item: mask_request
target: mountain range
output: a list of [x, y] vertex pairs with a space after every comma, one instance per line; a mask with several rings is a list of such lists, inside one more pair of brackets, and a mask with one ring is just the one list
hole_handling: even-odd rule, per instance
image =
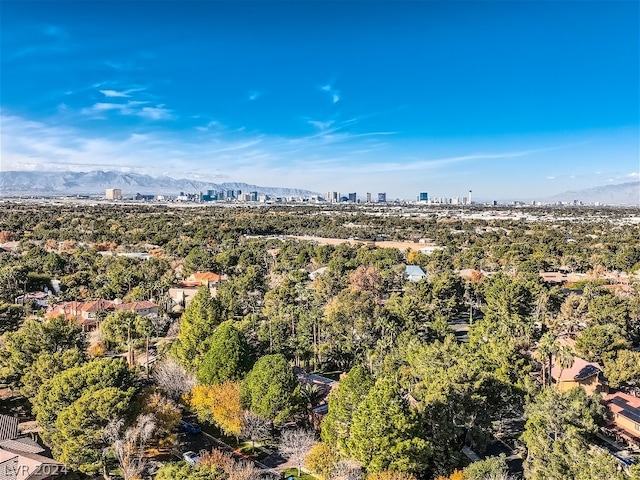
[[268, 187], [233, 182], [217, 183], [201, 181], [190, 179], [174, 179], [167, 176], [155, 177], [147, 175], [109, 171], [72, 172], [20, 171], [6, 171], [0, 173], [0, 196], [25, 195], [89, 195], [104, 194], [106, 189], [113, 188], [121, 189], [124, 195], [143, 194], [176, 195], [181, 192], [190, 193], [201, 192], [205, 193], [209, 190], [221, 191], [238, 190], [276, 196], [309, 196], [318, 194], [312, 191], [294, 188]]
[[[166, 176], [155, 177], [141, 174], [99, 170], [86, 172], [10, 171], [0, 172], [0, 196], [38, 195], [103, 195], [107, 188], [120, 188], [124, 195], [142, 194], [176, 195], [181, 192], [192, 193], [210, 190], [222, 191], [237, 190], [275, 196], [306, 196], [317, 195], [317, 192], [296, 188], [266, 187], [236, 182], [215, 183], [190, 179], [176, 179]], [[585, 204], [600, 203], [610, 205], [629, 205], [640, 206], [640, 181], [568, 191], [546, 198], [545, 202], [570, 202], [577, 200]]]
[[576, 200], [586, 204], [599, 203], [609, 205], [623, 205], [640, 206], [640, 181], [635, 181], [625, 183], [608, 185], [578, 190], [572, 190], [547, 198], [547, 201], [555, 202], [559, 201], [564, 202], [570, 202]]

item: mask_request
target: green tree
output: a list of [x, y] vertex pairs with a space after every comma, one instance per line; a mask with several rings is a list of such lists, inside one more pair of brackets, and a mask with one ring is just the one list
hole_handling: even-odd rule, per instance
[[614, 355], [617, 350], [628, 348], [629, 344], [620, 328], [613, 324], [604, 324], [602, 325], [594, 325], [584, 330], [577, 338], [575, 344], [575, 349], [584, 358], [589, 361], [599, 362]]
[[545, 389], [526, 407], [525, 414], [527, 420], [522, 438], [527, 448], [528, 452], [525, 462], [525, 476], [531, 480], [559, 480], [569, 478], [576, 478], [580, 458], [589, 451], [589, 437], [597, 432], [599, 426], [605, 422], [605, 407], [601, 404], [599, 396], [588, 396], [583, 388], [576, 388], [566, 392], [561, 392], [556, 389]]
[[26, 372], [22, 378], [23, 387], [21, 389], [22, 394], [33, 402], [38, 393], [40, 386], [55, 376], [63, 371], [80, 365], [86, 361], [86, 354], [74, 348], [61, 352], [52, 353], [45, 352], [41, 353]]
[[347, 289], [342, 291], [327, 304], [325, 310], [325, 316], [321, 325], [321, 337], [324, 341], [323, 350], [329, 361], [340, 368], [349, 368], [356, 362], [363, 360], [366, 350], [374, 346], [377, 339], [375, 321], [376, 307], [374, 295], [367, 291]]
[[6, 332], [18, 330], [21, 320], [24, 320], [24, 307], [20, 305], [0, 301], [0, 334]]
[[183, 274], [187, 276], [194, 272], [205, 271], [218, 271], [219, 267], [216, 261], [216, 257], [210, 252], [205, 249], [199, 247], [195, 247], [190, 250], [184, 260], [183, 269]]
[[194, 466], [189, 465], [184, 462], [179, 462], [177, 463], [168, 463], [163, 465], [158, 471], [155, 478], [157, 480], [222, 480], [228, 477], [227, 476], [221, 467], [198, 464]]
[[551, 384], [551, 370], [553, 363], [552, 359], [558, 348], [556, 335], [551, 332], [545, 332], [540, 339], [535, 353], [535, 357], [541, 365], [541, 375], [543, 386], [547, 386]]
[[126, 346], [128, 351], [128, 361], [131, 366], [133, 363], [133, 346], [136, 341], [147, 337], [150, 333], [153, 327], [149, 319], [141, 316], [132, 311], [120, 310], [108, 315], [100, 325], [100, 330], [104, 339], [111, 343]]
[[64, 371], [54, 376], [40, 387], [37, 397], [33, 400], [33, 411], [39, 424], [44, 430], [42, 438], [49, 442], [51, 432], [55, 430], [56, 420], [59, 414], [79, 398], [86, 393], [112, 387], [126, 390], [132, 386], [135, 378], [133, 373], [123, 361], [112, 359], [98, 359]]
[[[433, 444], [433, 462], [438, 472], [448, 472], [459, 463], [459, 453], [464, 445], [470, 445], [473, 449], [483, 450], [492, 435], [495, 423], [521, 414], [522, 400], [518, 390], [512, 386], [492, 360], [484, 357], [484, 352], [475, 350], [464, 344], [459, 344], [451, 335], [443, 341], [430, 344], [414, 344], [409, 346], [403, 364], [398, 368], [401, 384], [406, 385], [412, 395], [420, 404], [423, 430]], [[496, 355], [505, 354], [497, 351]]]
[[426, 467], [431, 454], [431, 446], [425, 439], [420, 437], [419, 430], [418, 416], [409, 406], [405, 393], [401, 391], [397, 383], [390, 379], [379, 379], [354, 413], [350, 431], [349, 450], [352, 456], [363, 463], [367, 470], [373, 472], [389, 470], [417, 473], [422, 472]]
[[26, 321], [21, 328], [14, 332], [8, 332], [4, 334], [4, 348], [1, 353], [0, 359], [2, 366], [2, 377], [7, 381], [20, 385], [23, 376], [42, 353], [56, 354], [71, 349], [76, 349], [83, 352], [86, 347], [86, 340], [81, 328], [75, 321], [69, 321], [60, 317], [49, 320], [31, 319]]
[[620, 468], [619, 461], [606, 451], [597, 451], [592, 448], [581, 450], [578, 455], [573, 457], [572, 471], [574, 480], [629, 480], [629, 478]]
[[432, 307], [443, 316], [448, 319], [462, 311], [464, 307], [463, 301], [464, 293], [464, 283], [460, 276], [454, 274], [449, 271], [433, 276], [429, 280], [432, 287], [431, 293], [432, 297]]
[[9, 303], [13, 303], [17, 295], [26, 293], [26, 289], [28, 278], [28, 269], [23, 266], [8, 265], [0, 267], [0, 300]]
[[279, 422], [287, 419], [293, 412], [296, 402], [295, 394], [297, 386], [296, 377], [290, 365], [282, 354], [265, 355], [257, 361], [244, 379], [242, 391], [242, 401], [246, 408], [263, 417]]
[[180, 323], [180, 332], [172, 347], [172, 353], [183, 366], [192, 371], [199, 365], [209, 346], [208, 341], [212, 335], [222, 319], [220, 306], [216, 299], [211, 297], [209, 289], [203, 285], [199, 290], [183, 314]]
[[362, 365], [356, 365], [349, 372], [338, 384], [337, 388], [331, 393], [328, 400], [329, 410], [321, 425], [321, 436], [323, 441], [344, 454], [348, 453], [348, 443], [353, 415], [355, 410], [369, 392], [373, 385], [373, 381], [370, 375]]
[[252, 361], [250, 348], [243, 334], [237, 330], [231, 320], [221, 324], [216, 330], [209, 341], [209, 349], [203, 358], [198, 370], [198, 380], [205, 384], [218, 384], [228, 380], [241, 380], [247, 372], [251, 369]]
[[103, 452], [108, 443], [103, 434], [104, 428], [112, 421], [129, 413], [135, 389], [131, 388], [124, 390], [114, 387], [109, 387], [93, 391], [88, 391], [71, 404], [60, 412], [55, 423], [55, 429], [52, 433], [50, 444], [55, 458], [72, 468], [87, 474], [94, 474], [99, 471], [101, 466], [105, 470]]
[[640, 352], [622, 349], [618, 351], [615, 359], [605, 358], [604, 363], [605, 367], [604, 372], [610, 386], [617, 389], [622, 383], [630, 383], [637, 385], [640, 381]]
[[588, 315], [592, 322], [596, 324], [614, 324], [622, 329], [626, 329], [629, 312], [629, 306], [626, 299], [607, 292], [598, 295], [588, 303]]
[[463, 470], [464, 480], [482, 480], [503, 478], [507, 474], [508, 470], [505, 454], [501, 454], [500, 456], [487, 457], [486, 459], [472, 463]]

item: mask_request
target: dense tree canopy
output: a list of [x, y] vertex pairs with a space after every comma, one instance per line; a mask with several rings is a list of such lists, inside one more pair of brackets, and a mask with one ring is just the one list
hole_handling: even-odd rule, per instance
[[348, 453], [348, 444], [350, 437], [351, 425], [354, 413], [373, 385], [372, 377], [362, 365], [355, 365], [340, 382], [329, 398], [329, 411], [322, 424], [322, 439], [327, 443], [343, 453]]
[[523, 438], [528, 450], [528, 455], [525, 462], [528, 480], [557, 480], [569, 478], [606, 478], [601, 475], [594, 477], [585, 476], [593, 468], [605, 468], [612, 479], [618, 477], [616, 464], [606, 463], [585, 468], [585, 462], [591, 464], [588, 439], [596, 433], [599, 425], [604, 423], [605, 409], [597, 396], [589, 397], [582, 388], [576, 388], [567, 392], [561, 392], [554, 388], [548, 388], [541, 392], [526, 408], [527, 421]]
[[208, 287], [201, 287], [182, 316], [180, 322], [180, 331], [172, 349], [172, 353], [183, 366], [190, 370], [195, 370], [208, 350], [210, 337], [222, 320], [219, 301], [211, 297]]
[[296, 407], [296, 394], [297, 382], [293, 370], [283, 355], [278, 354], [264, 356], [257, 361], [243, 382], [242, 395], [243, 404], [254, 413], [277, 422], [286, 419]]
[[252, 354], [249, 346], [243, 334], [229, 321], [220, 325], [209, 339], [209, 349], [205, 354], [198, 368], [198, 378], [200, 382], [206, 384], [221, 383], [227, 380], [240, 380], [250, 369], [252, 365]]
[[[157, 443], [170, 448], [182, 407], [230, 434], [262, 441], [271, 427], [296, 422], [308, 428], [319, 419], [312, 412], [321, 394], [314, 385], [299, 386], [291, 366], [336, 377], [349, 371], [329, 398], [329, 411], [321, 427], [323, 442], [314, 460], [317, 469], [336, 479], [361, 475], [360, 468], [377, 480], [414, 480], [408, 472], [428, 478], [465, 467], [460, 448], [467, 444], [480, 453], [503, 427], [515, 443], [527, 398], [526, 473], [529, 478], [616, 478], [613, 457], [586, 449], [592, 433], [603, 417], [597, 401], [574, 392], [560, 394], [550, 381], [551, 360], [562, 365], [571, 360], [573, 339], [577, 355], [603, 364], [611, 386], [628, 391], [638, 388], [636, 349], [640, 344], [640, 293], [633, 276], [617, 278], [615, 270], [638, 272], [640, 227], [633, 219], [635, 210], [528, 208], [526, 217], [521, 210], [406, 206], [364, 205], [171, 208], [160, 205], [30, 205], [7, 201], [0, 206], [0, 237], [19, 241], [16, 253], [0, 251], [0, 321], [5, 334], [0, 349], [1, 376], [26, 395], [56, 456], [73, 466], [93, 474], [102, 460], [98, 431], [114, 418], [124, 416], [122, 431], [127, 431], [140, 402], [152, 405], [164, 418]], [[137, 388], [141, 379], [120, 361], [87, 359], [85, 336], [75, 321], [45, 320], [35, 304], [11, 305], [25, 290], [59, 287], [61, 291], [50, 301], [98, 299], [154, 300], [167, 320], [153, 332], [161, 337], [171, 320], [177, 320], [154, 350], [160, 359], [154, 366], [155, 395]], [[142, 347], [138, 340], [151, 332], [136, 316], [117, 312], [102, 322], [101, 333], [111, 349]], [[226, 277], [211, 291], [204, 286], [185, 310], [168, 296], [168, 288], [191, 273], [207, 269]], [[227, 478], [227, 471], [175, 464], [162, 469], [158, 478]], [[543, 281], [539, 271], [582, 273], [581, 281], [553, 286]], [[464, 471], [466, 476], [493, 474], [505, 466], [498, 457]], [[328, 244], [300, 239], [301, 234], [370, 241]], [[420, 265], [427, 274], [420, 282], [408, 282], [403, 273], [407, 264]], [[420, 238], [439, 247], [432, 253], [418, 252]], [[398, 248], [380, 248], [383, 240], [409, 241]], [[89, 355], [104, 355], [93, 336]], [[131, 252], [149, 253], [144, 260]]]
[[405, 394], [392, 379], [380, 379], [372, 388], [354, 412], [348, 443], [348, 450], [353, 457], [363, 463], [369, 471], [396, 470], [410, 472], [421, 472], [426, 468], [431, 452], [431, 445], [421, 436], [418, 414], [411, 409]]
[[85, 337], [80, 326], [75, 321], [71, 321], [60, 318], [55, 318], [50, 320], [31, 319], [26, 321], [20, 329], [14, 332], [7, 332], [4, 336], [4, 348], [0, 358], [2, 365], [2, 377], [7, 380], [14, 381], [20, 385], [22, 376], [26, 373], [41, 354], [57, 354], [73, 348], [83, 352], [85, 347]]

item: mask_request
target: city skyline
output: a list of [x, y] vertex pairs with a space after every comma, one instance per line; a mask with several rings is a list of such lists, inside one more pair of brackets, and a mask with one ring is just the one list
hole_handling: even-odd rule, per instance
[[471, 188], [477, 198], [544, 197], [568, 190], [639, 180], [638, 2], [250, 2], [24, 2], [2, 2], [1, 170], [117, 170], [219, 182], [232, 181], [303, 188], [319, 192], [387, 192], [388, 198], [411, 198], [428, 187], [429, 196], [463, 195]]

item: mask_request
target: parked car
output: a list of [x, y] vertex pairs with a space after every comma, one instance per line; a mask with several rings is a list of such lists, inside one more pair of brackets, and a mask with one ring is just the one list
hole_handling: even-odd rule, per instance
[[181, 430], [187, 433], [192, 434], [196, 434], [201, 433], [201, 429], [199, 425], [195, 423], [190, 423], [182, 421], [180, 425]]
[[192, 451], [188, 451], [184, 453], [183, 453], [182, 457], [184, 461], [193, 466], [194, 465], [198, 463], [201, 459], [201, 457], [194, 452]]

